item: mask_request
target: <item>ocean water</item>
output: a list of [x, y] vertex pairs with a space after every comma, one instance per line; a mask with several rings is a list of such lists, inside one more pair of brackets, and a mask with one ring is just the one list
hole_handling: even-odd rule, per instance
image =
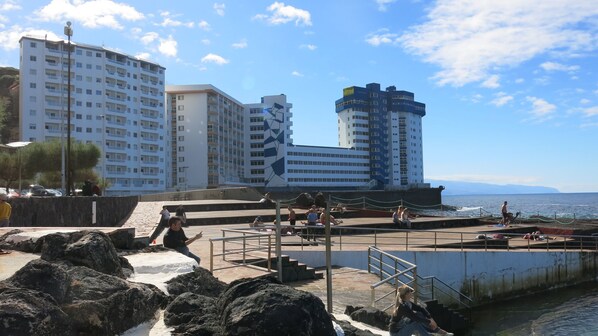
[[509, 212], [515, 213], [520, 211], [523, 218], [527, 218], [538, 215], [550, 218], [563, 219], [575, 218], [578, 219], [594, 219], [598, 218], [598, 193], [554, 193], [552, 194], [524, 194], [502, 195], [477, 195], [455, 196], [443, 196], [442, 201], [443, 205], [455, 206], [458, 210], [454, 212], [454, 215], [461, 216], [470, 216], [489, 215], [500, 216], [502, 203], [507, 200]]
[[[542, 336], [563, 335], [598, 335], [598, 321], [596, 314], [598, 307], [598, 281], [577, 286], [555, 290], [518, 299], [493, 304], [487, 307], [476, 308], [472, 314], [472, 318], [475, 322], [470, 336], [496, 335], [501, 336], [519, 336], [538, 335]], [[442, 204], [457, 207], [456, 211], [444, 211], [443, 215], [471, 216], [488, 215], [500, 216], [500, 211], [503, 201], [508, 202], [510, 212], [521, 212], [523, 218], [538, 215], [564, 221], [571, 218], [584, 219], [598, 219], [598, 193], [557, 193], [553, 194], [482, 195], [452, 196], [443, 196]]]
[[488, 307], [476, 308], [472, 313], [472, 318], [475, 323], [472, 329], [471, 336], [497, 335], [502, 336], [520, 336], [537, 335], [541, 336], [564, 335], [588, 336], [593, 335], [598, 335], [598, 319], [596, 319], [596, 310], [598, 306], [598, 282], [593, 282], [577, 286], [551, 291], [501, 303], [495, 303]]

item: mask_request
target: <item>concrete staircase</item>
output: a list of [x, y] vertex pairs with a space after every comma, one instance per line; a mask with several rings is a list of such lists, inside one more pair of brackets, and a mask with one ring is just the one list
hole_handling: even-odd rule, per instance
[[[308, 280], [323, 279], [323, 273], [317, 271], [313, 268], [299, 262], [298, 260], [292, 259], [289, 256], [283, 255], [281, 259], [282, 261], [282, 282], [285, 283]], [[246, 260], [247, 263], [251, 263], [255, 266], [267, 269], [267, 258], [256, 258], [252, 260]], [[271, 265], [272, 275], [278, 277], [278, 259], [275, 257], [271, 257]]]
[[426, 305], [426, 309], [430, 312], [434, 319], [440, 327], [457, 335], [467, 335], [470, 329], [470, 319], [458, 311], [440, 304], [437, 300], [425, 301]]

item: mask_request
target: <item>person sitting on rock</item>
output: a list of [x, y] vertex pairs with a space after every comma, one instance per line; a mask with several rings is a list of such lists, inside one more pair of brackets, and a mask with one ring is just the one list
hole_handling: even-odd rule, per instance
[[409, 209], [405, 207], [401, 213], [400, 221], [402, 225], [406, 226], [405, 227], [410, 229], [411, 227], [411, 222], [409, 218], [410, 214], [409, 213]]
[[165, 235], [163, 239], [163, 243], [165, 247], [173, 249], [195, 260], [199, 266], [201, 259], [197, 256], [189, 251], [188, 245], [201, 238], [202, 236], [202, 232], [199, 233], [192, 238], [188, 238], [185, 234], [182, 228], [182, 220], [178, 217], [175, 216], [170, 218], [168, 222], [169, 228]]
[[453, 333], [450, 333], [440, 328], [430, 314], [424, 307], [412, 302], [414, 298], [414, 289], [406, 285], [402, 285], [398, 290], [398, 294], [396, 298], [395, 306], [389, 326], [390, 336], [428, 335], [433, 332], [436, 335], [453, 336]]

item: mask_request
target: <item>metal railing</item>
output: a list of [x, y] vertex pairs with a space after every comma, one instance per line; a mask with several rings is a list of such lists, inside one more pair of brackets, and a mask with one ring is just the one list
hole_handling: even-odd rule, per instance
[[[486, 251], [493, 250], [519, 251], [523, 250], [532, 251], [591, 251], [598, 252], [598, 237], [589, 235], [549, 234], [551, 235], [542, 234], [534, 239], [527, 233], [506, 233], [502, 231], [454, 231], [397, 229], [331, 226], [332, 249], [341, 251], [354, 246], [372, 245], [390, 250], [411, 251], [423, 248], [436, 250], [457, 250], [461, 251], [474, 249]], [[325, 238], [324, 227], [319, 225], [314, 226], [304, 225], [280, 225], [283, 230], [292, 230], [294, 234], [300, 237], [299, 244], [302, 249], [323, 243]], [[274, 233], [275, 225], [265, 225], [263, 229], [271, 229]], [[240, 230], [244, 232], [256, 232], [248, 230]], [[236, 230], [227, 230], [232, 232]]]
[[[377, 303], [383, 301], [393, 294], [392, 298], [396, 297], [398, 289], [401, 285], [408, 285], [416, 289], [416, 300], [436, 300], [444, 305], [458, 309], [463, 309], [470, 310], [473, 300], [470, 298], [434, 276], [422, 277], [417, 274], [417, 265], [386, 252], [374, 246], [368, 246], [368, 272], [379, 275], [381, 280], [371, 285], [371, 306], [376, 307]], [[384, 292], [378, 297], [376, 297], [376, 292], [379, 287], [385, 284], [393, 285], [393, 290]], [[394, 306], [394, 302], [381, 308], [385, 311]]]
[[[210, 271], [232, 268], [243, 266], [250, 267], [256, 267], [255, 264], [262, 263], [266, 259], [268, 272], [272, 271], [271, 267], [272, 251], [272, 235], [269, 233], [256, 233], [255, 231], [233, 230], [223, 230], [223, 237], [209, 239], [210, 243]], [[222, 260], [227, 260], [227, 257], [236, 256], [241, 260], [233, 260], [237, 263], [217, 268], [214, 267], [214, 257], [222, 256]], [[222, 253], [215, 253], [214, 248], [214, 244], [222, 242]], [[239, 235], [231, 236], [225, 236], [227, 232], [233, 232]], [[231, 248], [226, 245], [231, 246], [234, 246]], [[263, 268], [258, 269], [263, 270]]]

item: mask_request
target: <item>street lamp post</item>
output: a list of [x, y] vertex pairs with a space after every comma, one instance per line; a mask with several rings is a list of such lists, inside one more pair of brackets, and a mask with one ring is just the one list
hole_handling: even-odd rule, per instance
[[19, 142], [12, 142], [5, 145], [12, 148], [16, 148], [17, 152], [17, 156], [19, 169], [19, 193], [22, 189], [22, 181], [21, 177], [22, 165], [22, 160], [20, 150], [20, 148], [28, 145], [32, 142], [28, 142], [23, 141]]
[[69, 20], [64, 28], [64, 33], [68, 38], [68, 65], [67, 69], [68, 73], [67, 88], [68, 91], [67, 96], [67, 138], [66, 169], [66, 176], [67, 184], [66, 188], [67, 192], [66, 195], [71, 195], [71, 189], [72, 185], [71, 176], [71, 115], [71, 36], [73, 35], [73, 31], [71, 27], [71, 23]]

